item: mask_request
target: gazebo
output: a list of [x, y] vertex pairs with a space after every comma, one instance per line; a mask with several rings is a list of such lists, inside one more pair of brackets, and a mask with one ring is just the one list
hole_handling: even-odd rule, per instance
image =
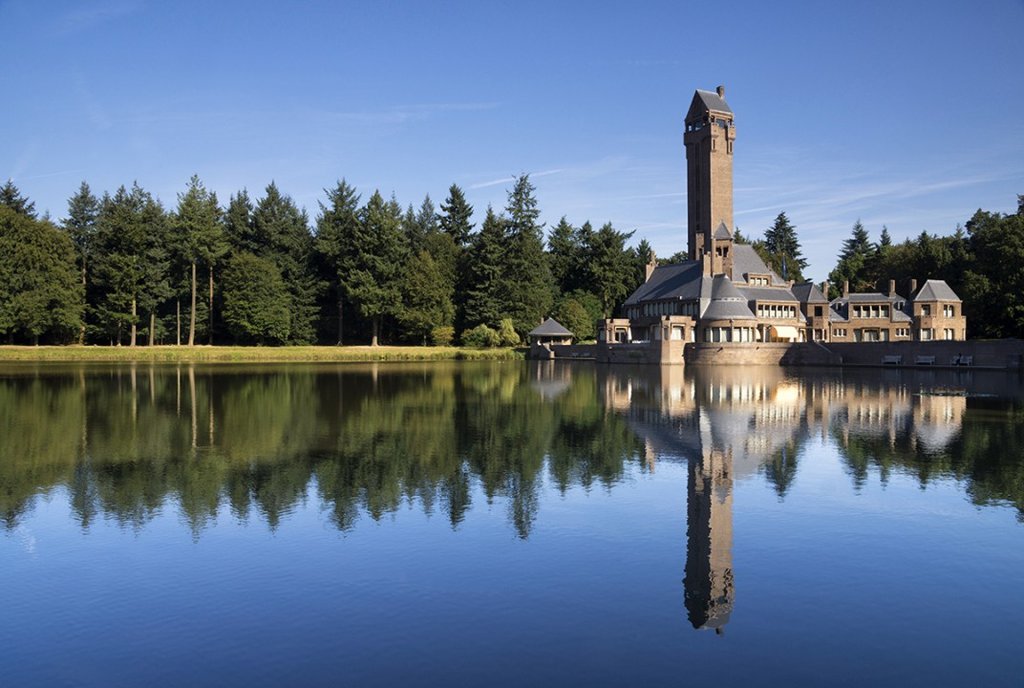
[[568, 330], [555, 320], [551, 318], [547, 318], [537, 327], [531, 331], [527, 335], [531, 345], [542, 346], [547, 344], [562, 345], [568, 345], [572, 344], [574, 334]]

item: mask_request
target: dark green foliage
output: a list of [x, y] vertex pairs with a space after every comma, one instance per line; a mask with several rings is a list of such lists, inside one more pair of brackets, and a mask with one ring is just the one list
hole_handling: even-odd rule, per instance
[[804, 281], [802, 270], [807, 267], [807, 261], [803, 258], [795, 227], [791, 223], [784, 212], [780, 212], [774, 221], [772, 226], [765, 231], [764, 240], [764, 255], [769, 267], [785, 279], [799, 283]]
[[513, 188], [508, 194], [505, 252], [502, 272], [504, 313], [511, 316], [517, 332], [522, 336], [534, 328], [549, 311], [553, 300], [552, 283], [543, 244], [542, 225], [538, 223], [539, 211], [534, 193], [534, 188], [527, 175], [521, 175], [515, 181]]
[[317, 219], [316, 249], [329, 274], [329, 283], [334, 294], [337, 307], [337, 344], [342, 345], [344, 337], [344, 314], [345, 302], [350, 299], [354, 285], [352, 281], [358, 262], [362, 229], [359, 217], [359, 197], [354, 188], [342, 178], [333, 189], [326, 190], [328, 205], [320, 204], [320, 213]]
[[585, 256], [585, 283], [590, 291], [596, 295], [601, 302], [603, 317], [609, 317], [617, 304], [624, 300], [636, 285], [635, 281], [634, 262], [630, 253], [625, 247], [625, 242], [632, 236], [634, 232], [625, 233], [615, 230], [610, 223], [606, 223], [596, 232], [586, 237]]
[[972, 336], [995, 337], [1024, 337], [1024, 214], [1006, 215], [984, 212], [979, 210], [966, 225], [974, 255], [973, 263], [966, 273], [964, 289], [965, 311], [970, 318], [968, 323]]
[[875, 287], [875, 275], [872, 275], [872, 260], [876, 253], [876, 248], [872, 243], [866, 230], [859, 220], [853, 226], [850, 238], [844, 241], [837, 265], [829, 275], [829, 280], [836, 290], [841, 290], [844, 282], [849, 281], [850, 292], [872, 291]]
[[[99, 201], [92, 193], [88, 184], [83, 180], [77, 193], [68, 200], [68, 217], [61, 223], [74, 244], [80, 269], [83, 292], [88, 289], [88, 277], [95, 246], [95, 237], [100, 207]], [[86, 321], [89, 317], [87, 308], [83, 310], [82, 323], [79, 335], [79, 343], [84, 343], [86, 330]]]
[[468, 204], [462, 191], [455, 183], [450, 186], [448, 198], [441, 206], [441, 212], [437, 219], [440, 229], [453, 238], [457, 246], [464, 247], [469, 243], [473, 225], [470, 221], [472, 216], [473, 210], [472, 206]]
[[[573, 333], [577, 340], [584, 341], [593, 340], [596, 335], [594, 323], [597, 318], [593, 318], [591, 314], [579, 299], [575, 298], [570, 294], [559, 299], [553, 310], [553, 318]], [[597, 306], [600, 311], [601, 306], [598, 301]], [[590, 295], [596, 302], [596, 297]]]
[[316, 340], [317, 301], [320, 284], [313, 269], [313, 238], [309, 230], [306, 213], [299, 210], [290, 197], [282, 194], [273, 182], [266, 187], [265, 196], [258, 201], [252, 215], [253, 237], [257, 247], [256, 255], [271, 259], [279, 269], [290, 294], [290, 310], [292, 315], [289, 331], [289, 344], [309, 344]]
[[511, 347], [517, 346], [521, 343], [521, 339], [515, 329], [513, 322], [511, 318], [503, 318], [499, 325], [498, 334], [500, 346]]
[[481, 348], [499, 346], [501, 342], [501, 338], [499, 333], [485, 324], [480, 324], [462, 333], [462, 343], [464, 346]]
[[190, 180], [186, 191], [178, 195], [178, 208], [172, 219], [175, 236], [174, 244], [178, 247], [183, 264], [188, 266], [189, 274], [187, 279], [190, 289], [188, 343], [191, 347], [195, 341], [196, 317], [196, 306], [198, 286], [197, 268], [201, 264], [205, 267], [212, 283], [212, 271], [227, 252], [229, 245], [221, 219], [221, 212], [215, 195], [204, 187], [198, 176], [194, 175]]
[[385, 202], [379, 192], [375, 191], [367, 203], [359, 212], [360, 232], [356, 240], [357, 260], [349, 276], [348, 296], [356, 305], [361, 315], [372, 322], [372, 345], [377, 345], [383, 320], [397, 316], [401, 309], [402, 270], [406, 253], [406, 242], [401, 230], [401, 209], [395, 201]]
[[549, 264], [552, 277], [560, 293], [566, 293], [579, 287], [581, 279], [580, 271], [584, 260], [583, 249], [580, 239], [580, 233], [563, 216], [558, 223], [551, 231], [547, 240]]
[[253, 207], [246, 190], [244, 189], [237, 194], [231, 196], [224, 218], [225, 224], [225, 233], [229, 243], [233, 250], [255, 253], [260, 249], [255, 237], [252, 214]]
[[36, 217], [34, 203], [30, 201], [25, 197], [21, 195], [20, 190], [14, 185], [12, 180], [8, 179], [4, 186], [0, 188], [0, 205], [9, 208], [15, 212], [33, 219]]
[[497, 326], [503, 314], [504, 298], [503, 291], [504, 287], [503, 276], [504, 257], [505, 221], [494, 213], [492, 208], [488, 207], [486, 216], [479, 232], [474, 235], [468, 258], [468, 286], [466, 291], [464, 320], [467, 327], [482, 324]]
[[231, 333], [240, 343], [281, 344], [290, 339], [290, 309], [291, 297], [283, 281], [280, 270], [272, 260], [243, 252], [235, 255], [228, 261], [223, 278], [223, 318]]
[[120, 344], [127, 333], [129, 345], [135, 345], [138, 327], [144, 314], [153, 314], [169, 291], [167, 279], [168, 258], [166, 213], [150, 194], [134, 183], [131, 190], [120, 187], [112, 197], [105, 194], [97, 221], [95, 271], [98, 295], [96, 309], [98, 334]]
[[44, 220], [36, 220], [31, 214], [19, 212], [6, 205], [0, 205], [0, 335], [11, 341], [38, 343], [42, 337], [57, 343], [65, 343], [78, 336], [83, 310], [83, 289], [76, 264], [74, 247], [68, 235]]
[[421, 249], [408, 259], [402, 284], [402, 300], [397, 315], [400, 323], [409, 337], [418, 342], [426, 343], [432, 332], [441, 327], [451, 326], [454, 320], [453, 289], [451, 284], [442, 273], [437, 263], [428, 251]]

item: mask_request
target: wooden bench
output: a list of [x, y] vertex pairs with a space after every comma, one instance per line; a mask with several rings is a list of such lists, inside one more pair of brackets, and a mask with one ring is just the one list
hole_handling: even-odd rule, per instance
[[951, 358], [951, 365], [956, 366], [969, 366], [973, 365], [973, 356], [957, 355]]
[[887, 355], [882, 357], [882, 365], [898, 365], [902, 364], [902, 355]]
[[935, 365], [936, 356], [916, 356], [915, 361], [915, 365]]

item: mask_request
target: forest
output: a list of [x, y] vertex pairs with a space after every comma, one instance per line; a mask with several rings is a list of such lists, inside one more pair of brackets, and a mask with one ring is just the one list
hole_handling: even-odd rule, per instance
[[364, 202], [344, 179], [326, 191], [314, 221], [272, 182], [255, 200], [244, 190], [232, 195], [224, 207], [195, 175], [170, 210], [137, 184], [97, 197], [85, 181], [69, 200], [65, 219], [38, 218], [33, 204], [10, 180], [0, 191], [0, 338], [10, 344], [71, 343], [111, 345], [200, 344], [284, 345], [377, 343], [488, 346], [516, 346], [544, 317], [553, 316], [584, 339], [595, 337], [594, 321], [610, 315], [642, 280], [651, 249], [644, 240], [635, 248], [626, 247], [633, 232], [620, 232], [608, 222], [596, 230], [588, 222], [576, 228], [563, 218], [551, 231], [546, 245], [532, 182], [525, 174], [514, 180], [505, 210], [487, 208], [479, 228], [472, 222], [474, 209], [455, 184], [438, 210], [428, 195], [416, 209], [375, 192]]
[[[33, 204], [10, 180], [0, 190], [0, 341], [12, 344], [187, 345], [414, 344], [516, 347], [544, 317], [553, 316], [583, 340], [594, 339], [596, 320], [616, 314], [625, 298], [641, 283], [654, 251], [644, 239], [629, 247], [633, 234], [606, 223], [596, 229], [588, 221], [576, 227], [564, 217], [545, 232], [530, 176], [514, 178], [505, 209], [487, 208], [478, 228], [462, 189], [454, 183], [438, 209], [428, 195], [417, 208], [375, 191], [365, 202], [345, 180], [326, 190], [313, 220], [272, 182], [253, 200], [245, 189], [231, 195], [225, 205], [194, 175], [170, 210], [137, 183], [97, 197], [85, 181], [69, 199], [65, 218], [38, 217]], [[963, 298], [970, 337], [1020, 337], [1024, 329], [1024, 195], [1014, 215], [979, 210], [949, 236], [927, 233], [895, 244], [884, 226], [876, 243], [858, 220], [828, 277], [833, 298], [846, 280], [854, 291], [884, 290], [892, 278], [904, 294], [910, 279], [943, 279]], [[795, 227], [783, 211], [757, 240], [736, 232], [736, 241], [752, 244], [769, 265], [785, 278], [802, 282], [806, 266]], [[660, 262], [686, 258], [682, 252]]]

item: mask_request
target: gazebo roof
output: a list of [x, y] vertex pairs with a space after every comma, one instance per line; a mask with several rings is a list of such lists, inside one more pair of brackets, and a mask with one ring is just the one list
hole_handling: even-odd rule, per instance
[[555, 320], [551, 318], [548, 318], [527, 334], [531, 337], [543, 336], [550, 337], [572, 337], [573, 333], [568, 330]]

